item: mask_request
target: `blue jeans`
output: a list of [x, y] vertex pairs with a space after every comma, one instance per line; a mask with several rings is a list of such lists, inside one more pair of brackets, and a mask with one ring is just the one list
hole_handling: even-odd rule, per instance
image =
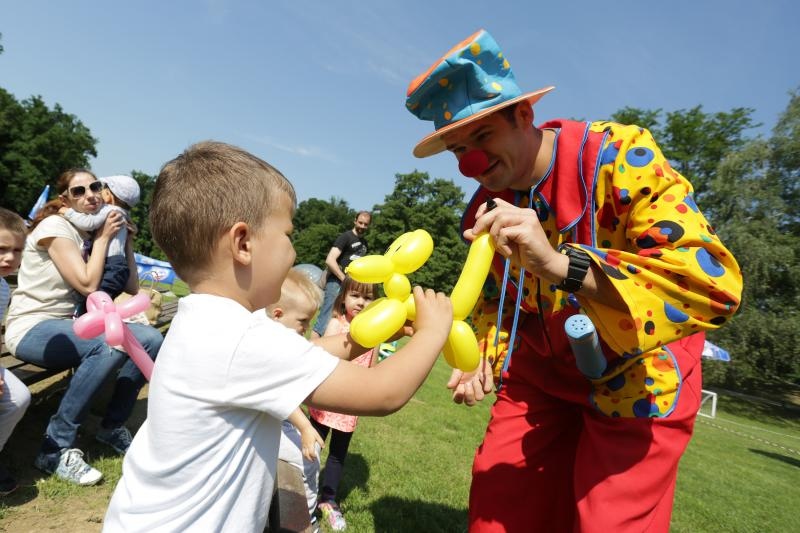
[[324, 299], [315, 324], [313, 329], [319, 336], [323, 336], [331, 317], [334, 302], [339, 293], [341, 286], [341, 282], [332, 273], [328, 273], [329, 280], [326, 283], [324, 291]]
[[[45, 442], [62, 449], [73, 447], [79, 426], [85, 419], [93, 398], [108, 377], [119, 368], [114, 391], [102, 423], [103, 428], [113, 428], [122, 425], [130, 416], [140, 389], [145, 384], [145, 379], [132, 360], [123, 352], [112, 348], [106, 344], [104, 335], [89, 339], [81, 339], [73, 331], [73, 320], [63, 319], [52, 319], [41, 322], [29, 330], [18, 344], [15, 356], [22, 360], [45, 368], [58, 370], [76, 368], [57, 411], [51, 418], [46, 431]], [[129, 323], [128, 327], [153, 360], [156, 356], [163, 340], [162, 335], [153, 327]]]

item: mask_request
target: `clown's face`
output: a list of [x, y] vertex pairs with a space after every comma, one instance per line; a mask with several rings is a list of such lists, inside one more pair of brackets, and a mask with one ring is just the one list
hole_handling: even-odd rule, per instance
[[459, 161], [463, 155], [472, 150], [482, 150], [487, 154], [489, 165], [483, 173], [474, 178], [484, 187], [495, 192], [510, 189], [526, 191], [533, 185], [533, 169], [538, 147], [534, 141], [532, 121], [533, 113], [531, 106], [522, 104], [514, 109], [513, 120], [498, 111], [446, 134], [443, 138], [449, 151], [453, 153]]

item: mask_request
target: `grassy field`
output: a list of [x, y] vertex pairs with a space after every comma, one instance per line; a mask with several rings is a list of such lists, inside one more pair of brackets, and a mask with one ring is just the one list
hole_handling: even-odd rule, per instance
[[[470, 467], [475, 448], [480, 442], [488, 417], [489, 403], [470, 409], [452, 405], [444, 385], [450, 369], [440, 361], [414, 401], [401, 411], [387, 418], [361, 418], [353, 440], [344, 473], [341, 505], [351, 531], [378, 532], [422, 531], [465, 532]], [[698, 418], [695, 436], [681, 462], [672, 525], [672, 532], [777, 532], [800, 531], [800, 426], [797, 413], [765, 408], [736, 399], [720, 398], [716, 419]]]
[[[468, 489], [472, 456], [481, 439], [489, 413], [489, 402], [471, 409], [453, 405], [444, 386], [450, 369], [440, 360], [426, 383], [403, 410], [386, 418], [361, 418], [352, 442], [340, 491], [340, 502], [352, 532], [465, 531]], [[680, 466], [672, 531], [677, 532], [773, 532], [800, 531], [800, 422], [796, 412], [782, 411], [721, 396], [716, 419], [698, 418], [696, 434]], [[107, 475], [103, 483], [95, 487], [79, 488], [42, 475], [30, 466], [45, 424], [57, 405], [58, 395], [33, 407], [6, 447], [14, 468], [24, 485], [17, 493], [0, 501], [0, 531], [100, 531], [107, 502], [121, 471], [121, 460], [91, 439], [98, 417], [91, 416], [79, 443], [91, 461]], [[137, 406], [132, 425], [142, 422], [146, 401], [143, 395]]]

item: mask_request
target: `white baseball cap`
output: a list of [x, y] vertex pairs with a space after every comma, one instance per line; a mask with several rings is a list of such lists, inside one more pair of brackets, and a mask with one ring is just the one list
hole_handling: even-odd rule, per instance
[[101, 178], [100, 181], [104, 183], [115, 196], [127, 204], [131, 208], [135, 206], [140, 200], [140, 188], [135, 179], [130, 176], [124, 175], [115, 175]]

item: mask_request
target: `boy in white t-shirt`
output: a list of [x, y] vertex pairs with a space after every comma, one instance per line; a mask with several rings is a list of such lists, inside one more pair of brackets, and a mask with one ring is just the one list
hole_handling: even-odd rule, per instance
[[148, 415], [125, 456], [122, 476], [115, 490], [105, 518], [104, 531], [264, 531], [276, 470], [282, 421], [303, 402], [317, 408], [350, 414], [385, 415], [400, 409], [423, 382], [445, 342], [452, 322], [452, 307], [446, 295], [415, 287], [416, 318], [413, 338], [390, 359], [373, 368], [340, 363], [338, 357], [353, 358], [366, 351], [347, 335], [320, 338], [312, 343], [267, 317], [264, 309], [279, 299], [281, 286], [296, 256], [290, 240], [296, 197], [291, 183], [271, 165], [238, 148], [213, 141], [195, 144], [162, 168], [155, 185], [149, 216], [153, 237], [193, 293], [183, 298], [157, 358], [149, 390]]
[[[25, 239], [27, 232], [23, 219], [15, 213], [0, 207], [0, 325], [3, 321], [10, 296], [9, 284], [3, 278], [17, 271], [20, 265]], [[29, 389], [12, 373], [0, 365], [0, 451], [2, 451], [14, 428], [21, 419], [30, 403], [31, 397]], [[4, 465], [0, 464], [0, 496], [5, 496], [18, 488], [17, 482]]]
[[[319, 454], [325, 443], [301, 408], [297, 407], [283, 423], [279, 449], [279, 459], [286, 461], [301, 472], [306, 494], [310, 520], [316, 531], [316, 518], [314, 514], [317, 504], [318, 482], [320, 467], [320, 459]], [[300, 335], [304, 336], [309, 327], [311, 321], [322, 303], [323, 293], [319, 286], [304, 274], [293, 268], [288, 273], [281, 287], [280, 301], [266, 308], [267, 315]]]

